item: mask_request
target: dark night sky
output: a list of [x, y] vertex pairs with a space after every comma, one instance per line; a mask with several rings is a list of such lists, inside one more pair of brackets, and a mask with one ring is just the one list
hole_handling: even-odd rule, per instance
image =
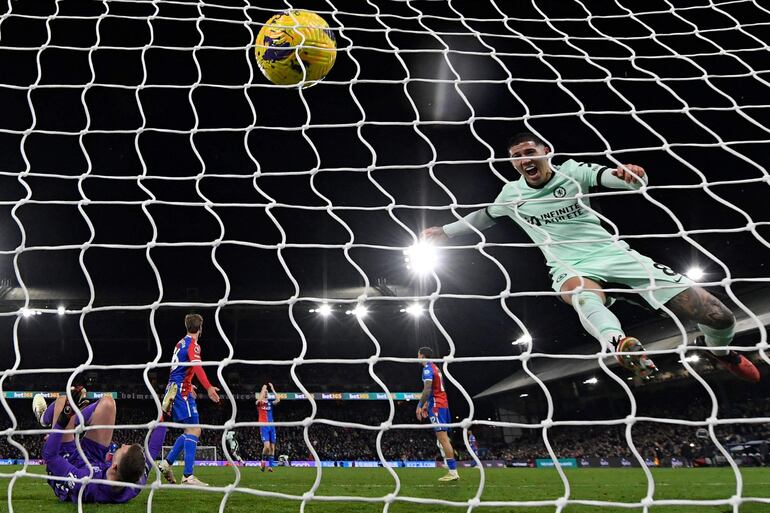
[[[724, 278], [723, 269], [682, 237], [669, 209], [684, 230], [707, 230], [691, 237], [730, 269], [738, 294], [751, 287], [743, 278], [768, 278], [768, 246], [747, 230], [748, 215], [760, 237], [770, 238], [769, 144], [768, 109], [770, 6], [767, 1], [718, 3], [715, 9], [703, 0], [678, 1], [675, 13], [664, 1], [575, 1], [495, 2], [508, 20], [489, 1], [308, 1], [295, 6], [318, 11], [337, 32], [338, 61], [325, 82], [306, 90], [271, 86], [258, 72], [251, 45], [261, 25], [275, 10], [275, 2], [215, 0], [198, 9], [196, 2], [39, 2], [10, 2], [11, 15], [0, 22], [0, 278], [17, 286], [13, 258], [24, 228], [27, 249], [18, 254], [18, 269], [27, 286], [52, 291], [52, 300], [32, 305], [53, 308], [61, 296], [75, 309], [89, 301], [90, 293], [81, 258], [95, 290], [93, 306], [148, 305], [154, 302], [207, 302], [208, 307], [160, 307], [156, 321], [167, 361], [185, 312], [193, 308], [206, 315], [205, 357], [219, 359], [228, 353], [222, 335], [237, 341], [234, 357], [291, 359], [303, 349], [299, 335], [289, 322], [288, 307], [223, 307], [221, 333], [214, 326], [214, 306], [225, 295], [225, 280], [212, 262], [212, 242], [225, 233], [215, 257], [230, 281], [229, 300], [287, 300], [295, 291], [276, 250], [283, 229], [289, 246], [279, 251], [300, 288], [295, 318], [307, 339], [308, 358], [369, 357], [376, 347], [351, 317], [339, 312], [325, 324], [307, 310], [316, 306], [305, 297], [351, 298], [342, 291], [363, 285], [363, 278], [343, 255], [350, 234], [326, 209], [328, 198], [333, 212], [354, 232], [349, 255], [373, 283], [382, 278], [402, 296], [435, 291], [433, 279], [419, 286], [404, 268], [401, 249], [414, 239], [393, 217], [414, 231], [453, 220], [444, 184], [462, 206], [492, 202], [505, 179], [516, 178], [505, 153], [506, 138], [528, 125], [553, 143], [556, 163], [568, 158], [608, 164], [607, 152], [622, 161], [644, 165], [651, 178], [649, 196], [603, 196], [598, 204], [635, 248], [681, 271], [695, 261], [705, 268], [710, 282]], [[495, 300], [440, 298], [434, 307], [461, 356], [507, 355], [519, 331]], [[97, 363], [145, 362], [156, 357], [148, 310], [89, 312], [83, 321]], [[20, 322], [21, 367], [74, 365], [86, 360], [77, 315], [46, 314]], [[387, 356], [411, 357], [426, 342], [446, 351], [448, 344], [427, 317], [416, 323], [398, 311], [408, 302], [373, 300], [366, 322]], [[536, 349], [560, 353], [587, 342], [571, 309], [549, 296], [508, 301], [534, 335]], [[469, 247], [442, 252], [441, 293], [496, 296], [505, 285], [501, 271], [474, 247], [475, 238], [456, 241]], [[491, 243], [515, 243], [487, 248], [512, 277], [511, 291], [551, 291], [543, 256], [514, 227], [500, 226], [488, 232]], [[470, 392], [477, 392], [510, 372], [511, 364], [485, 363], [452, 366]], [[19, 302], [1, 301], [0, 336], [6, 365], [12, 364], [11, 340]], [[654, 318], [651, 313], [620, 306], [616, 312], [628, 326]], [[416, 368], [413, 382], [388, 384], [402, 390], [417, 387]], [[161, 276], [161, 295], [148, 254]], [[715, 185], [703, 188], [700, 174]]]

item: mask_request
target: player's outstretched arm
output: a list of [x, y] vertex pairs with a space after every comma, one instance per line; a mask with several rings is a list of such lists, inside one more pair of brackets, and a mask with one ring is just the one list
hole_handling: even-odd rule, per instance
[[[155, 427], [150, 435], [149, 441], [148, 442], [149, 458], [146, 457], [149, 468], [152, 468], [153, 462], [158, 459], [161, 453], [167, 430], [167, 426], [161, 424]], [[161, 415], [160, 422], [163, 418]]]
[[600, 185], [608, 188], [617, 189], [624, 189], [637, 190], [648, 183], [648, 178], [644, 169], [640, 166], [632, 164], [624, 164], [609, 172], [602, 173], [599, 180]]
[[275, 389], [272, 383], [268, 383], [269, 386], [274, 396], [273, 405], [278, 405], [276, 404], [280, 403], [280, 398], [279, 398]]
[[497, 219], [490, 216], [486, 209], [479, 209], [454, 222], [440, 227], [436, 226], [427, 228], [421, 232], [421, 236], [423, 239], [437, 243], [445, 242], [448, 238], [475, 233], [473, 228], [479, 231], [483, 231], [496, 224]]
[[200, 364], [201, 358], [200, 351], [200, 347], [196, 342], [190, 345], [188, 352], [189, 361], [198, 363], [197, 365], [193, 365], [193, 373], [207, 392], [208, 397], [212, 402], [217, 403], [221, 400], [218, 394], [219, 388], [212, 385], [209, 381], [203, 368]]

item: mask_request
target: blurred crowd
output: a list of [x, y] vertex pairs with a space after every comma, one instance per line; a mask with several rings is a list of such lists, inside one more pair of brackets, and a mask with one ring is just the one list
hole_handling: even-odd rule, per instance
[[[655, 461], [679, 457], [687, 466], [714, 455], [717, 449], [705, 430], [696, 426], [638, 420], [632, 424], [628, 433], [626, 424], [550, 427], [545, 434], [555, 454], [561, 458], [632, 458], [627, 435], [642, 456]], [[378, 460], [377, 437], [380, 424], [388, 419], [389, 409], [385, 401], [319, 401], [315, 419], [363, 424], [374, 429], [339, 427], [322, 421], [313, 423], [307, 430], [307, 437], [321, 460]], [[549, 457], [542, 428], [525, 429], [507, 441], [499, 428], [477, 426], [474, 430], [480, 446], [480, 455], [483, 459], [514, 460], [530, 460]], [[439, 455], [432, 429], [424, 423], [425, 428], [393, 428], [383, 432], [380, 445], [384, 457], [389, 460], [433, 460]], [[715, 434], [722, 444], [735, 444], [755, 440], [770, 440], [770, 425], [762, 423], [736, 423], [715, 427]], [[277, 454], [285, 454], [292, 460], [312, 459], [303, 426], [278, 426]], [[118, 400], [118, 424], [144, 424], [154, 419], [155, 405], [150, 401]], [[719, 418], [765, 417], [770, 405], [770, 398], [749, 399], [720, 406]], [[242, 458], [255, 461], [260, 458], [261, 448], [258, 427], [240, 427], [235, 430]], [[704, 419], [710, 415], [709, 405], [692, 403], [685, 407], [671, 406], [658, 408], [658, 417]], [[275, 420], [283, 422], [301, 421], [311, 414], [308, 402], [284, 401], [275, 407]], [[199, 403], [201, 423], [222, 425], [232, 417], [230, 407], [216, 407], [207, 401]], [[29, 400], [9, 401], [16, 411], [17, 429], [39, 429], [28, 409]], [[26, 448], [31, 458], [39, 458], [44, 435], [14, 435], [13, 440]], [[223, 459], [222, 429], [204, 429], [199, 446], [216, 446], [218, 459]], [[396, 403], [394, 424], [416, 424], [413, 402]], [[115, 429], [114, 440], [119, 443], [142, 443], [148, 431], [140, 429]], [[236, 422], [255, 422], [258, 416], [252, 401], [238, 401]], [[22, 454], [6, 435], [0, 438], [0, 458], [21, 458]], [[452, 437], [461, 459], [469, 459], [460, 430], [454, 430]], [[180, 430], [171, 428], [165, 443], [170, 446]]]
[[[680, 424], [638, 420], [630, 426], [628, 434], [626, 424], [614, 425], [564, 426], [553, 427], [547, 430], [548, 441], [555, 454], [561, 458], [633, 458], [627, 437], [643, 458], [659, 462], [677, 457], [686, 466], [705, 462], [718, 454], [718, 450], [705, 427]], [[531, 429], [511, 444], [496, 443], [490, 450], [493, 457], [505, 460], [546, 458], [550, 457], [544, 441], [543, 429]], [[732, 446], [752, 441], [770, 441], [770, 424], [758, 422], [754, 423], [734, 423], [719, 425], [714, 428], [716, 439], [724, 446]], [[732, 418], [766, 417], [770, 407], [770, 398], [748, 398], [744, 401], [720, 405], [719, 418]], [[687, 403], [683, 405], [657, 407], [657, 418], [704, 420], [710, 416], [710, 405], [703, 403]], [[761, 464], [770, 464], [770, 455], [765, 454], [763, 447]]]

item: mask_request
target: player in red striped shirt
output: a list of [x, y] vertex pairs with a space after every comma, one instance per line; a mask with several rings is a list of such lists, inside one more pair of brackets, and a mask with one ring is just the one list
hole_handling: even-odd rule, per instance
[[194, 362], [201, 362], [201, 349], [198, 342], [202, 333], [203, 318], [197, 314], [188, 314], [185, 318], [186, 336], [176, 344], [172, 359], [172, 365], [167, 389], [175, 384], [179, 391], [173, 403], [172, 412], [173, 421], [190, 425], [177, 440], [165, 459], [158, 464], [159, 470], [170, 484], [176, 482], [171, 466], [182, 451], [184, 451], [184, 467], [182, 484], [208, 486], [193, 475], [196, 449], [201, 432], [195, 394], [192, 379], [194, 375], [207, 392], [209, 398], [215, 403], [221, 401], [218, 392], [219, 388], [211, 385], [201, 365], [180, 366], [179, 363]]
[[[440, 370], [436, 364], [426, 360], [432, 357], [433, 351], [428, 347], [421, 347], [418, 351], [418, 356], [422, 369], [422, 378], [424, 386], [416, 411], [418, 421], [429, 417], [431, 424], [447, 424], [451, 422], [451, 415], [449, 410], [448, 401], [444, 386], [443, 377]], [[437, 444], [448, 468], [448, 473], [440, 478], [439, 481], [454, 481], [459, 479], [454, 452], [448, 433], [450, 428], [446, 426], [434, 426], [437, 438]]]
[[[281, 402], [271, 382], [266, 385], [263, 385], [256, 401], [259, 417], [259, 422], [273, 423], [273, 407]], [[266, 466], [266, 455], [267, 457], [267, 468], [268, 472], [273, 472], [276, 439], [276, 429], [274, 425], [261, 426], [260, 433], [263, 444], [262, 458], [260, 469], [263, 473]], [[273, 397], [269, 397], [269, 392], [271, 392]], [[269, 384], [270, 391], [268, 389]]]

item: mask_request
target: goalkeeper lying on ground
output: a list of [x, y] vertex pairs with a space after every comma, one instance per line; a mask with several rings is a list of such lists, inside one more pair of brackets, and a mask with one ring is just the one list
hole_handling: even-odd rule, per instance
[[[51, 432], [45, 441], [42, 454], [48, 475], [65, 478], [47, 481], [61, 502], [78, 502], [82, 490], [82, 503], [124, 503], [132, 499], [141, 492], [141, 488], [121, 486], [119, 482], [144, 484], [153, 465], [153, 460], [160, 454], [167, 427], [157, 426], [150, 435], [148, 446], [152, 459], [146, 458], [143, 447], [138, 444], [120, 446], [113, 454], [109, 454], [108, 448], [111, 444], [116, 415], [116, 404], [111, 396], [102, 397], [94, 404], [87, 403], [85, 390], [81, 387], [74, 387], [72, 396], [77, 400], [86, 425], [104, 425], [109, 427], [87, 431], [80, 439], [80, 444], [88, 460], [84, 461], [77, 449], [73, 433]], [[47, 406], [43, 394], [37, 394], [33, 399], [33, 410], [36, 417], [44, 427], [52, 426], [56, 429], [74, 429], [79, 421], [66, 397], [61, 397]], [[90, 476], [95, 479], [115, 481], [115, 483], [90, 483], [86, 485], [75, 480]], [[163, 399], [164, 410], [169, 408], [175, 392], [176, 388]], [[93, 468], [92, 475], [89, 463]]]
[[[703, 334], [697, 341], [711, 347], [727, 347], [734, 337], [735, 319], [731, 311], [715, 297], [686, 277], [633, 250], [623, 240], [613, 241], [611, 234], [601, 226], [600, 218], [590, 209], [589, 198], [577, 198], [593, 187], [634, 190], [647, 183], [647, 175], [641, 166], [626, 164], [615, 169], [569, 160], [560, 165], [552, 165], [550, 159], [551, 149], [536, 135], [526, 132], [515, 135], [509, 142], [508, 150], [513, 166], [521, 177], [505, 185], [492, 206], [474, 212], [459, 220], [441, 227], [431, 227], [423, 231], [423, 238], [441, 241], [449, 237], [473, 233], [473, 227], [481, 231], [501, 221], [512, 221], [524, 230], [543, 252], [551, 274], [553, 290], [560, 294], [561, 299], [575, 309], [585, 330], [614, 352], [643, 352], [642, 344], [634, 337], [626, 336], [618, 319], [607, 307], [611, 304], [604, 291], [605, 287], [616, 288], [615, 284], [640, 289], [656, 286], [651, 290], [639, 290], [638, 294], [656, 311], [664, 305], [683, 322], [694, 321]], [[745, 356], [733, 350], [714, 349], [705, 353], [739, 378], [753, 382], [760, 381], [760, 372]], [[649, 357], [639, 355], [617, 355], [618, 362], [643, 378], [657, 370]]]

